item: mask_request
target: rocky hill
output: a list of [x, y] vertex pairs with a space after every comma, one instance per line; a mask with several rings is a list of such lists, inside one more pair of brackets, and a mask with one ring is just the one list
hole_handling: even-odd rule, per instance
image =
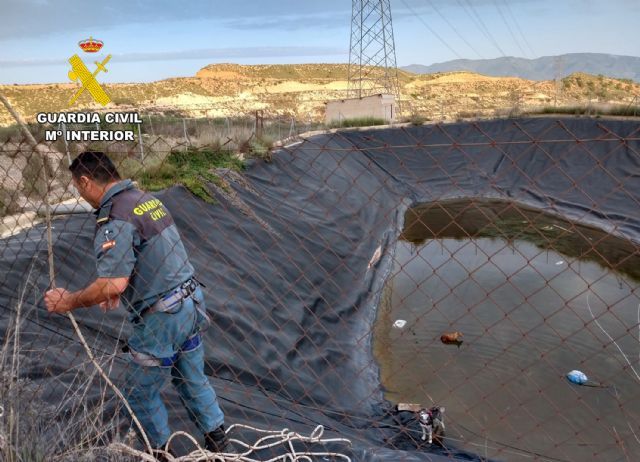
[[625, 79], [630, 79], [640, 82], [640, 57], [626, 56], [596, 53], [573, 53], [555, 56], [548, 56], [532, 59], [509, 57], [476, 60], [460, 59], [426, 66], [422, 65], [411, 65], [402, 68], [407, 71], [422, 74], [429, 74], [439, 72], [470, 71], [493, 76], [509, 76], [535, 80], [551, 80], [557, 77], [562, 77], [579, 72]]
[[[346, 97], [348, 65], [344, 64], [257, 65], [215, 64], [203, 68], [193, 77], [175, 78], [149, 83], [103, 85], [113, 100], [106, 109], [115, 110], [135, 109], [144, 113], [175, 114], [191, 117], [235, 117], [252, 114], [257, 110], [263, 110], [265, 117], [284, 116], [316, 121], [323, 119], [325, 101]], [[604, 104], [630, 105], [638, 103], [636, 95], [640, 95], [640, 84], [626, 79], [616, 79], [585, 74], [573, 74], [559, 81], [536, 81], [510, 77], [500, 78], [465, 72], [417, 74], [399, 70], [398, 75], [404, 116], [418, 115], [431, 120], [454, 119], [465, 115], [492, 116], [501, 111], [553, 105]], [[77, 87], [73, 84], [52, 84], [41, 85], [3, 85], [0, 89], [27, 120], [33, 120], [38, 112], [67, 110], [67, 104]], [[85, 92], [74, 106], [74, 110], [103, 110]], [[7, 111], [0, 107], [0, 126], [12, 125], [13, 121]]]

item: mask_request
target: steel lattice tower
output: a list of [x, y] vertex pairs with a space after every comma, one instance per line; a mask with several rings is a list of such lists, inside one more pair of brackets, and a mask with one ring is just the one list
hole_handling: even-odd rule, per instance
[[385, 93], [395, 95], [397, 101], [399, 101], [397, 70], [394, 39], [391, 14], [390, 0], [352, 0], [352, 14], [348, 79], [348, 93], [350, 97], [361, 97], [376, 94]]

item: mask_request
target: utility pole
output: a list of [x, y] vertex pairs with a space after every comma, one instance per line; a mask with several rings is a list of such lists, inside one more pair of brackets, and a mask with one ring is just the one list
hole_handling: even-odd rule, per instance
[[358, 98], [382, 93], [394, 95], [399, 106], [399, 92], [395, 46], [391, 14], [390, 0], [352, 0], [352, 11], [350, 49], [348, 77], [348, 96]]
[[558, 105], [558, 100], [561, 99], [562, 85], [563, 64], [563, 60], [562, 56], [557, 56], [554, 61], [555, 75], [555, 89], [554, 106], [557, 107]]
[[264, 129], [264, 114], [263, 110], [256, 110], [255, 113], [255, 122], [254, 131], [256, 138], [260, 139], [263, 135]]

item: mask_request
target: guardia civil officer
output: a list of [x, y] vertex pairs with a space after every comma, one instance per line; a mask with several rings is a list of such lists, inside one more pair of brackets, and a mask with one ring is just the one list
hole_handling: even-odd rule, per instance
[[223, 452], [228, 443], [223, 424], [224, 416], [214, 391], [203, 371], [204, 356], [200, 330], [208, 321], [202, 293], [175, 224], [169, 212], [157, 198], [134, 187], [131, 180], [122, 180], [110, 159], [103, 152], [83, 152], [71, 164], [72, 181], [82, 197], [96, 209], [97, 221], [94, 249], [97, 260], [97, 279], [83, 289], [73, 292], [60, 288], [48, 291], [44, 298], [49, 312], [65, 313], [77, 308], [98, 305], [104, 310], [117, 308], [121, 302], [129, 310], [129, 319], [133, 324], [133, 333], [127, 343], [128, 359], [125, 394], [132, 409], [140, 421], [153, 447], [162, 448], [170, 436], [167, 411], [160, 397], [160, 390], [170, 376], [190, 417], [205, 436], [205, 447], [212, 452]]

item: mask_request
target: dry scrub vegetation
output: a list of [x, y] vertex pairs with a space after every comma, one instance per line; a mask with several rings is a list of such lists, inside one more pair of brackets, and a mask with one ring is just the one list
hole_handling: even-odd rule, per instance
[[[123, 110], [132, 109], [166, 115], [177, 115], [185, 117], [239, 117], [263, 109], [270, 117], [285, 116], [308, 121], [321, 122], [324, 115], [324, 102], [346, 97], [348, 66], [343, 64], [255, 65], [215, 64], [201, 69], [194, 77], [174, 78], [150, 83], [130, 84], [105, 84], [106, 88], [112, 98], [111, 109]], [[398, 78], [405, 117], [415, 113], [428, 120], [455, 120], [461, 112], [473, 113], [483, 117], [494, 116], [496, 111], [514, 107], [529, 109], [546, 106], [573, 106], [594, 103], [629, 105], [640, 95], [640, 84], [627, 79], [617, 79], [580, 73], [573, 74], [559, 81], [534, 81], [517, 78], [485, 76], [468, 72], [456, 72], [421, 75], [399, 70]], [[66, 110], [68, 101], [75, 87], [67, 83], [39, 85], [0, 85], [0, 90], [10, 99], [20, 113], [30, 121], [38, 112]], [[82, 95], [75, 110], [103, 110], [87, 95]], [[6, 111], [0, 109], [0, 127], [9, 125], [13, 122]]]

